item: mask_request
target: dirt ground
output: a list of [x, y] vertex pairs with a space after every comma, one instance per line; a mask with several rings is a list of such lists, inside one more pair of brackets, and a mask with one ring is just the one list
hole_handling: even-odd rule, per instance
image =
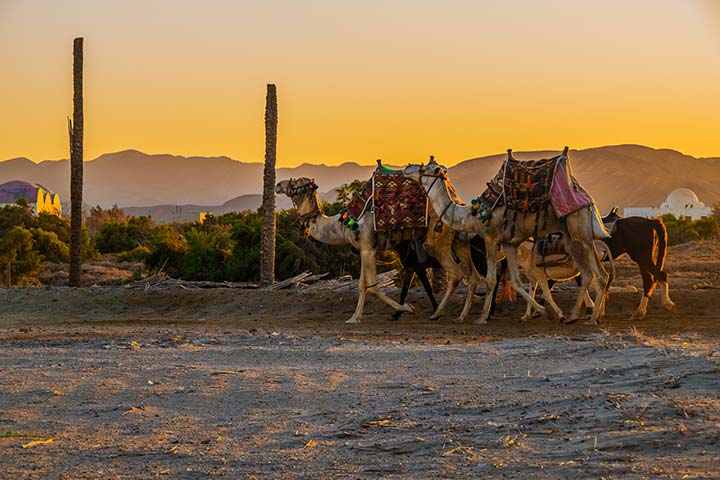
[[[703, 243], [671, 247], [667, 264], [676, 311], [664, 312], [656, 294], [644, 321], [628, 321], [639, 301], [640, 280], [633, 263], [619, 262], [616, 286], [608, 304], [606, 321], [600, 326], [562, 325], [543, 318], [519, 324], [523, 304], [503, 304], [488, 325], [459, 324], [454, 320], [462, 307], [459, 293], [446, 317], [430, 322], [428, 301], [416, 289], [409, 298], [418, 310], [392, 323], [388, 308], [371, 298], [362, 325], [344, 325], [356, 305], [353, 293], [240, 290], [132, 290], [121, 287], [67, 288], [18, 288], [0, 291], [0, 478], [478, 478], [720, 478], [720, 243]], [[562, 287], [555, 298], [566, 309], [574, 300], [573, 287]], [[481, 298], [471, 313], [479, 316]]]

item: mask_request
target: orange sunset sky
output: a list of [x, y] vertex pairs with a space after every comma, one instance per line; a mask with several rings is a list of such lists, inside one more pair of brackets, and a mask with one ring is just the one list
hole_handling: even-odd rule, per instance
[[447, 0], [316, 0], [210, 1], [163, 0], [0, 0], [0, 105], [0, 159], [24, 156], [36, 161], [69, 157], [66, 118], [71, 112], [71, 54], [73, 37], [85, 36], [85, 159], [131, 147], [147, 152], [186, 155], [226, 155], [242, 161], [263, 161], [265, 83], [277, 83], [280, 109], [278, 166], [293, 166], [304, 162], [337, 164], [348, 161], [370, 164], [377, 158], [396, 164], [425, 159], [432, 152], [448, 166], [469, 158], [513, 149], [581, 148], [625, 142], [672, 148], [697, 156], [720, 156], [720, 0]]

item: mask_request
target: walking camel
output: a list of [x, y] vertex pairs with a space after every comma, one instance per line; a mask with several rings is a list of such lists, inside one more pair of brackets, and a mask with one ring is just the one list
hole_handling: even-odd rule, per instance
[[[538, 286], [545, 284], [549, 290], [557, 282], [570, 280], [577, 277], [580, 273], [567, 254], [553, 255], [549, 257], [541, 256], [537, 253], [535, 242], [527, 241], [522, 243], [517, 247], [518, 263], [530, 281], [530, 295], [534, 297]], [[610, 249], [603, 241], [596, 240], [594, 244], [597, 254], [598, 262], [607, 259], [610, 263], [610, 284], [615, 279], [615, 267]], [[591, 299], [588, 290], [582, 297], [578, 297], [570, 317], [578, 318], [583, 302], [587, 308], [594, 308], [594, 304]], [[532, 310], [531, 306], [528, 302], [525, 314], [521, 317], [521, 321], [527, 321], [531, 318]]]
[[[310, 236], [319, 242], [331, 245], [350, 245], [359, 250], [361, 257], [361, 271], [359, 279], [359, 295], [356, 310], [346, 323], [359, 323], [363, 313], [363, 309], [367, 293], [371, 293], [399, 312], [413, 311], [412, 305], [396, 303], [377, 288], [376, 254], [378, 249], [376, 245], [388, 245], [389, 239], [383, 238], [376, 239], [376, 235], [384, 235], [375, 231], [372, 215], [361, 215], [358, 221], [358, 228], [353, 230], [344, 225], [340, 220], [340, 214], [329, 217], [323, 213], [318, 201], [317, 186], [312, 179], [300, 178], [280, 181], [275, 188], [275, 193], [282, 193], [290, 197], [301, 218]], [[432, 221], [424, 243], [427, 253], [436, 258], [448, 274], [448, 287], [442, 300], [431, 318], [438, 318], [447, 305], [451, 295], [460, 281], [466, 281], [469, 285], [465, 306], [458, 320], [464, 321], [469, 313], [476, 288], [482, 279], [473, 265], [468, 241], [457, 240], [453, 246], [454, 232], [449, 228], [444, 226], [440, 232], [435, 232]], [[453, 252], [457, 259], [453, 258]]]
[[[553, 232], [563, 232], [563, 245], [580, 271], [582, 282], [578, 298], [583, 297], [591, 283], [596, 291], [595, 306], [587, 324], [597, 324], [603, 311], [609, 276], [597, 259], [593, 244], [596, 234], [603, 239], [607, 235], [599, 224], [593, 205], [577, 209], [564, 215], [562, 221], [556, 214], [552, 205], [548, 201], [537, 211], [524, 212], [508, 208], [504, 193], [492, 204], [487, 204], [482, 196], [471, 206], [458, 204], [453, 198], [448, 189], [447, 169], [434, 161], [433, 157], [428, 165], [409, 165], [403, 169], [404, 175], [417, 181], [424, 187], [433, 208], [443, 222], [455, 230], [480, 234], [485, 238], [488, 271], [486, 277], [487, 292], [495, 291], [498, 249], [502, 247], [508, 262], [511, 286], [539, 313], [556, 317], [567, 323], [577, 321], [576, 311], [566, 320], [545, 285], [541, 285], [548, 308], [542, 306], [521, 286], [516, 247], [523, 241]], [[574, 187], [571, 173], [557, 167], [552, 172], [554, 182], [566, 182]], [[516, 165], [529, 162], [517, 162], [508, 149], [508, 157], [497, 176], [504, 182], [504, 173]], [[481, 316], [475, 323], [486, 323], [490, 313], [491, 297], [487, 295]], [[567, 162], [567, 146], [561, 155], [543, 162]], [[541, 226], [539, 221], [542, 216], [545, 220]]]

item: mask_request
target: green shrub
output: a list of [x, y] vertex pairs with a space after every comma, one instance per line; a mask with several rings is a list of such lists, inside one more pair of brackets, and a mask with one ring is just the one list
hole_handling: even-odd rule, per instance
[[11, 267], [13, 284], [18, 285], [26, 284], [36, 276], [42, 268], [42, 258], [40, 254], [33, 249], [34, 245], [33, 236], [32, 232], [22, 226], [14, 226], [8, 230], [0, 239], [0, 262], [5, 266], [10, 263]]
[[120, 262], [145, 262], [151, 251], [148, 247], [141, 245], [131, 250], [119, 253], [117, 256], [117, 260]]
[[44, 260], [55, 263], [67, 263], [69, 260], [69, 244], [60, 240], [58, 236], [55, 232], [34, 228], [32, 231], [34, 242], [34, 249], [42, 256]]
[[150, 271], [163, 271], [173, 277], [182, 278], [182, 264], [184, 257], [187, 252], [187, 242], [184, 236], [171, 225], [163, 225], [156, 228], [149, 243], [149, 247], [150, 251], [145, 260], [145, 264]]
[[720, 239], [720, 227], [716, 216], [702, 218], [698, 220], [692, 220], [690, 217], [682, 216], [678, 218], [671, 214], [662, 215], [662, 219], [665, 224], [668, 234], [668, 244], [673, 245], [702, 240], [713, 240]]

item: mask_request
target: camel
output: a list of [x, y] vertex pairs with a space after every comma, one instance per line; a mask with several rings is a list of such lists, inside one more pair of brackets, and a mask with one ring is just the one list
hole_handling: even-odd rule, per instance
[[[577, 277], [580, 273], [569, 257], [565, 257], [568, 261], [554, 262], [550, 261], [546, 264], [544, 259], [537, 254], [534, 242], [527, 241], [521, 243], [517, 248], [518, 263], [530, 281], [530, 294], [533, 298], [539, 284], [543, 290], [551, 289], [553, 284], [559, 281], [566, 281]], [[598, 262], [607, 259], [610, 263], [611, 268], [610, 277], [610, 284], [615, 278], [615, 268], [610, 249], [603, 241], [596, 240], [594, 244], [598, 257]], [[594, 308], [594, 303], [591, 299], [588, 290], [584, 295], [578, 298], [570, 317], [578, 317], [583, 303], [590, 308]], [[528, 321], [532, 316], [532, 308], [528, 302], [525, 314], [521, 317], [521, 321]], [[604, 317], [604, 307], [600, 315]]]
[[[290, 197], [301, 218], [309, 235], [319, 242], [331, 245], [350, 245], [359, 251], [361, 256], [361, 271], [359, 279], [359, 295], [356, 310], [346, 323], [360, 323], [367, 293], [371, 293], [399, 312], [413, 311], [413, 307], [407, 304], [399, 304], [385, 295], [377, 288], [376, 255], [379, 245], [389, 245], [389, 238], [377, 238], [372, 215], [361, 215], [358, 221], [358, 228], [353, 230], [344, 225], [340, 220], [340, 214], [329, 217], [324, 214], [319, 204], [316, 185], [313, 179], [300, 178], [280, 181], [275, 188], [275, 192], [284, 194]], [[423, 244], [429, 255], [435, 258], [448, 273], [448, 287], [438, 307], [430, 318], [435, 319], [441, 315], [458, 283], [463, 280], [469, 284], [465, 305], [459, 320], [464, 321], [468, 316], [472, 303], [474, 293], [482, 278], [472, 264], [469, 241], [457, 239], [454, 231], [444, 225], [439, 233], [435, 231], [436, 220], [432, 220]]]
[[[448, 188], [447, 168], [438, 165], [432, 156], [429, 165], [410, 164], [402, 170], [404, 175], [420, 183], [426, 192], [433, 208], [443, 222], [455, 230], [480, 234], [485, 238], [488, 270], [485, 279], [488, 292], [494, 291], [496, 282], [497, 256], [501, 245], [507, 259], [510, 277], [510, 285], [520, 295], [540, 314], [558, 318], [565, 323], [571, 323], [579, 318], [572, 316], [566, 320], [562, 312], [553, 299], [549, 289], [542, 285], [544, 297], [547, 301], [547, 309], [539, 304], [522, 286], [518, 266], [517, 245], [526, 240], [552, 232], [564, 232], [563, 243], [581, 274], [582, 284], [578, 296], [584, 296], [591, 283], [596, 291], [595, 306], [587, 324], [597, 324], [604, 305], [609, 276], [597, 259], [593, 243], [595, 219], [594, 205], [576, 210], [559, 219], [551, 205], [547, 204], [542, 212], [514, 212], [511, 220], [504, 204], [489, 206], [478, 214], [477, 207], [458, 204]], [[475, 323], [485, 324], [490, 314], [492, 296], [487, 295], [481, 316]], [[537, 223], [540, 213], [544, 215], [545, 221], [541, 228]], [[508, 150], [508, 161], [513, 160], [511, 150]], [[566, 160], [568, 151], [567, 146], [562, 154]]]

